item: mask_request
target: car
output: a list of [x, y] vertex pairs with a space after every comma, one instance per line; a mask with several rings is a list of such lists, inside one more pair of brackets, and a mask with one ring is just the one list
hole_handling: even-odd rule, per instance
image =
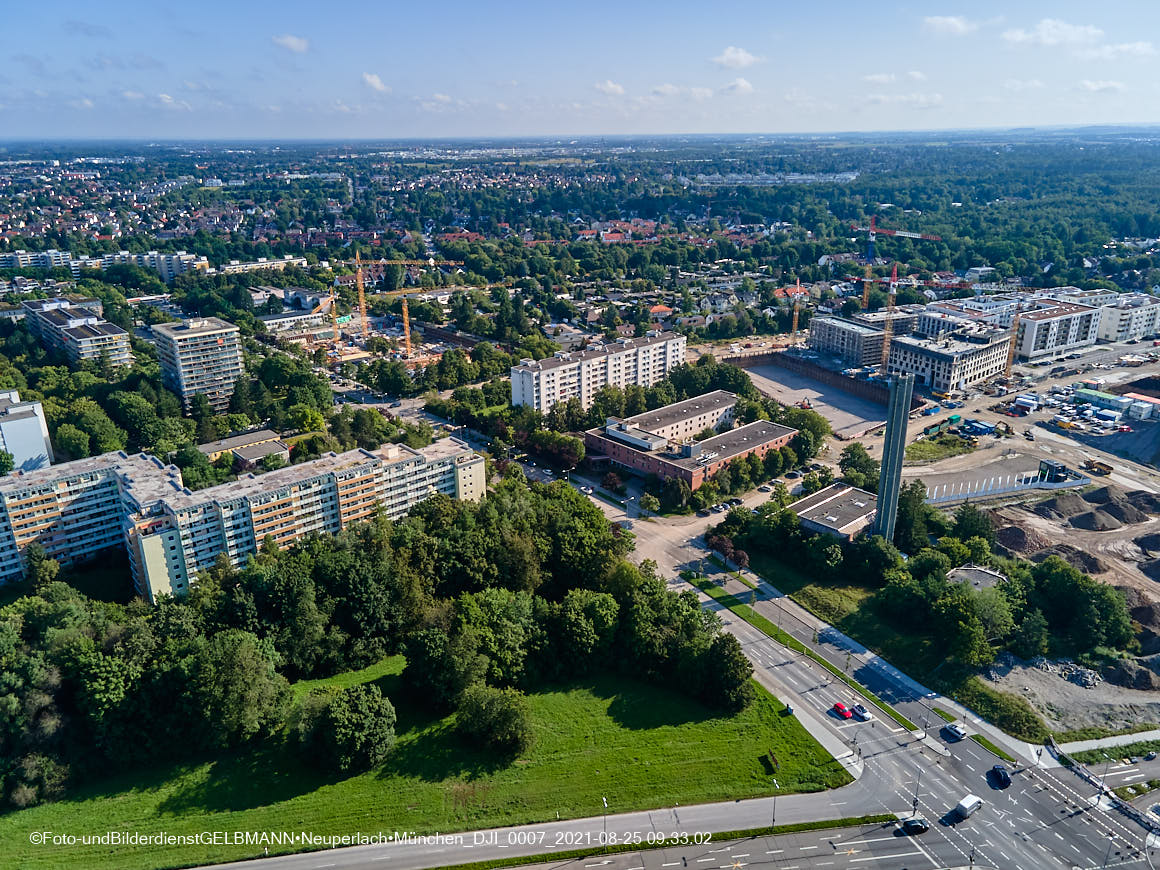
[[855, 717], [862, 721], [871, 721], [874, 717], [873, 715], [863, 704], [859, 703], [854, 705], [850, 708]]
[[1143, 757], [1147, 761], [1152, 761], [1156, 759], [1158, 754], [1156, 751], [1150, 751]]
[[841, 702], [838, 702], [833, 705], [832, 711], [840, 718], [847, 720], [852, 718], [853, 714], [845, 704]]
[[725, 510], [725, 506], [721, 504], [717, 504], [711, 507], [712, 512], [716, 513], [720, 513]]
[[795, 480], [803, 476], [800, 471], [789, 471], [785, 476], [786, 478], [791, 480]]
[[825, 467], [820, 463], [814, 463], [809, 466], [810, 471], [820, 471]]
[[726, 503], [730, 506], [739, 506], [743, 503], [742, 499], [738, 498], [732, 498]]
[[945, 732], [957, 741], [965, 739], [967, 735], [966, 729], [959, 723], [948, 723], [944, 728]]
[[929, 823], [922, 817], [917, 816], [906, 819], [902, 822], [901, 829], [903, 833], [909, 836], [915, 836], [923, 834], [929, 830]]
[[772, 491], [772, 486], [766, 484], [759, 487], [759, 492], [767, 493]]
[[1133, 431], [1131, 426], [1127, 425], [1121, 425], [1116, 428], [1118, 432], [1126, 433], [1130, 433]]
[[395, 401], [390, 404], [390, 407], [394, 408], [403, 406], [401, 401]]
[[1009, 772], [1003, 764], [997, 764], [992, 767], [990, 772], [998, 786], [1001, 788], [1007, 788], [1011, 783], [1011, 777]]
[[704, 508], [696, 512], [697, 516], [705, 517], [710, 516], [712, 512], [709, 508]]
[[581, 492], [587, 495], [592, 495], [594, 492], [593, 487], [584, 485], [580, 488]]

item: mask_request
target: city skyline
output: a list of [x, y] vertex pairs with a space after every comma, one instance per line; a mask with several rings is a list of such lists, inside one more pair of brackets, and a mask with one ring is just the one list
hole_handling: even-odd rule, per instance
[[833, 3], [824, 22], [810, 10], [738, 2], [712, 16], [693, 4], [586, 7], [583, 14], [519, 2], [488, 10], [454, 1], [431, 13], [370, 6], [343, 17], [326, 17], [305, 3], [228, 5], [214, 1], [186, 11], [125, 1], [98, 16], [73, 1], [23, 10], [5, 21], [13, 38], [0, 84], [0, 126], [10, 138], [109, 138], [310, 139], [833, 132], [1160, 122], [1160, 86], [1153, 77], [1157, 46], [1147, 38], [1160, 24], [1160, 10], [1122, 2], [1093, 7], [1073, 2], [1028, 4], [1012, 14], [996, 2], [917, 9], [901, 6], [879, 9], [867, 20], [864, 5]]

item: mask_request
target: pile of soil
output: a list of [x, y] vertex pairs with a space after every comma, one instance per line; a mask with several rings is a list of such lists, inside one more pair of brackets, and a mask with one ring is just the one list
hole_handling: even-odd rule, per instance
[[1110, 515], [1124, 524], [1135, 524], [1149, 521], [1150, 517], [1125, 499], [1112, 499], [1097, 510]]
[[1160, 514], [1160, 495], [1146, 490], [1134, 490], [1127, 493], [1124, 498], [1140, 511], [1151, 514]]
[[1109, 570], [1109, 566], [1096, 556], [1070, 545], [1062, 544], [1042, 549], [1030, 557], [1033, 562], [1042, 562], [1052, 555], [1058, 556], [1071, 565], [1084, 573], [1092, 574], [1103, 573]]
[[1153, 552], [1160, 551], [1160, 532], [1143, 535], [1134, 539], [1134, 543], [1146, 552], [1150, 551]]
[[1160, 559], [1154, 559], [1149, 561], [1141, 563], [1139, 566], [1141, 571], [1152, 580], [1160, 581]]
[[1116, 518], [1102, 509], [1098, 509], [1070, 517], [1070, 524], [1076, 528], [1094, 531], [1109, 531], [1122, 528], [1123, 524]]
[[1109, 682], [1127, 688], [1148, 691], [1160, 690], [1160, 676], [1153, 670], [1135, 659], [1125, 659], [1108, 666], [1102, 672], [1103, 677]]
[[1090, 506], [1084, 499], [1074, 492], [1065, 492], [1034, 507], [1034, 512], [1048, 519], [1064, 519], [1074, 517], [1090, 511]]
[[1124, 491], [1114, 486], [1106, 485], [1083, 495], [1083, 499], [1092, 504], [1103, 504], [1113, 500], [1119, 500], [1125, 497]]
[[1036, 532], [1017, 525], [1010, 525], [997, 530], [996, 539], [999, 544], [1011, 551], [1024, 554], [1039, 550], [1050, 545], [1050, 541]]

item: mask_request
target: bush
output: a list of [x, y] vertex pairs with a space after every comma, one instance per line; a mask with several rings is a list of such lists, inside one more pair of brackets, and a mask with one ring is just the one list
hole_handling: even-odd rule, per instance
[[514, 755], [526, 751], [532, 743], [532, 729], [529, 709], [524, 694], [514, 689], [500, 689], [474, 684], [463, 693], [457, 717], [457, 724], [460, 731], [468, 740], [480, 747], [504, 754]]
[[394, 746], [396, 717], [394, 707], [374, 684], [363, 684], [340, 690], [330, 688], [312, 691], [307, 697], [299, 727], [299, 736], [303, 749], [318, 766], [325, 768], [337, 767], [343, 773], [358, 773], [381, 764]]

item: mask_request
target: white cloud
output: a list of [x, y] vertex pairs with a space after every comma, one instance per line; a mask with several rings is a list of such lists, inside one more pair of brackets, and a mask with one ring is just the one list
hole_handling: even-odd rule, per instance
[[271, 38], [274, 43], [292, 52], [301, 54], [306, 52], [309, 48], [309, 42], [306, 38], [295, 36], [290, 34], [276, 35]]
[[1005, 41], [1015, 44], [1025, 44], [1052, 47], [1062, 45], [1081, 45], [1099, 41], [1103, 35], [1103, 31], [1091, 25], [1075, 25], [1056, 19], [1041, 19], [1033, 30], [1015, 29], [1005, 31], [1002, 35]]
[[1080, 87], [1089, 92], [1094, 93], [1103, 93], [1124, 91], [1125, 87], [1124, 83], [1118, 81], [1098, 80], [1085, 80], [1080, 81]]
[[925, 73], [917, 70], [911, 70], [906, 73], [907, 78], [914, 81], [924, 81], [927, 77]]
[[437, 102], [447, 104], [453, 102], [452, 97], [446, 94], [442, 93], [433, 93], [432, 99]]
[[651, 88], [651, 96], [660, 99], [683, 97], [699, 102], [709, 99], [713, 93], [712, 88], [679, 86], [671, 83], [663, 83]]
[[607, 95], [623, 95], [625, 92], [624, 86], [607, 79], [602, 82], [598, 82], [594, 85], [595, 89]]
[[140, 100], [144, 98], [144, 94], [138, 91], [130, 90], [124, 90], [121, 94], [122, 97], [127, 100]]
[[876, 84], [888, 84], [892, 83], [896, 80], [896, 76], [892, 73], [874, 73], [863, 76], [863, 81]]
[[670, 97], [675, 96], [680, 93], [682, 89], [679, 87], [670, 83], [663, 83], [663, 84], [656, 86], [652, 89], [652, 93], [657, 96], [666, 97]]
[[1130, 43], [1108, 44], [1077, 50], [1076, 55], [1084, 59], [1110, 61], [1128, 57], [1144, 57], [1156, 55], [1156, 51], [1152, 43], [1147, 41], [1139, 41]]
[[81, 98], [79, 99], [70, 101], [69, 105], [74, 108], [87, 110], [94, 108], [94, 104], [92, 100], [88, 98]]
[[880, 105], [891, 104], [906, 105], [922, 109], [935, 107], [941, 105], [944, 99], [940, 93], [928, 94], [913, 93], [911, 94], [872, 94], [867, 97], [867, 102]]
[[754, 87], [749, 81], [742, 77], [738, 77], [727, 85], [721, 90], [725, 93], [734, 94], [748, 94], [754, 92]]
[[1003, 82], [1003, 87], [1008, 90], [1017, 92], [1042, 88], [1045, 86], [1043, 82], [1037, 79], [1030, 79], [1026, 80], [1016, 79], [1008, 79]]
[[389, 93], [392, 89], [384, 83], [379, 75], [375, 73], [365, 72], [362, 75], [362, 80], [367, 86], [380, 93]]
[[712, 59], [713, 63], [724, 68], [733, 69], [742, 69], [753, 65], [761, 60], [743, 48], [729, 45], [720, 55]]
[[954, 36], [966, 36], [978, 29], [979, 24], [962, 16], [927, 16], [923, 21], [926, 28], [938, 34]]
[[188, 102], [177, 100], [169, 94], [163, 93], [158, 93], [158, 99], [162, 107], [170, 109], [188, 111], [192, 108]]

